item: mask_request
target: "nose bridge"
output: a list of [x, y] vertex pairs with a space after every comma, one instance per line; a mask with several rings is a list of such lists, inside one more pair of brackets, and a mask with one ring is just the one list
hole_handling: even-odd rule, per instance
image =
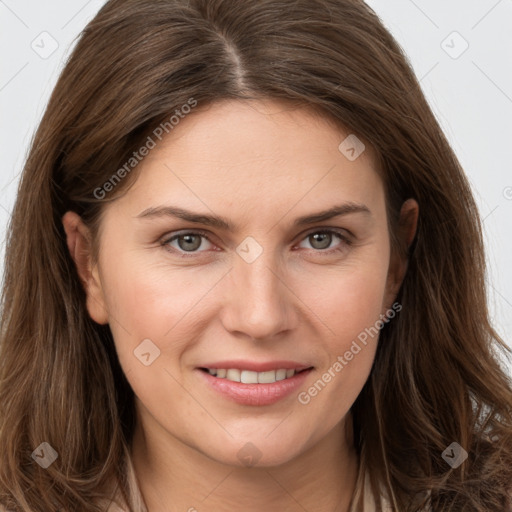
[[274, 252], [268, 248], [264, 249], [254, 238], [249, 237], [237, 247], [231, 274], [231, 287], [229, 291], [229, 305], [230, 313], [226, 328], [246, 333], [251, 337], [263, 339], [271, 336], [291, 327], [293, 318], [293, 305], [290, 301], [293, 296], [287, 289], [281, 267], [276, 261]]

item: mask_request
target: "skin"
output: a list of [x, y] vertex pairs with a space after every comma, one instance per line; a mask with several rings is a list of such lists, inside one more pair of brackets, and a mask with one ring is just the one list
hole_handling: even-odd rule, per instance
[[[90, 257], [90, 233], [75, 213], [67, 212], [63, 219], [68, 244], [87, 293], [87, 308], [92, 319], [101, 324], [110, 324], [120, 363], [136, 395], [137, 425], [132, 447], [134, 465], [145, 501], [151, 512], [260, 510], [346, 512], [354, 489], [358, 464], [350, 429], [350, 409], [368, 377], [377, 347], [376, 336], [306, 405], [298, 401], [296, 392], [272, 405], [256, 406], [234, 404], [208, 387], [196, 367], [226, 358], [262, 361], [290, 359], [315, 366], [300, 391], [308, 390], [348, 349], [359, 334], [378, 320], [392, 306], [408, 264], [391, 253], [383, 184], [376, 170], [370, 146], [353, 162], [337, 149], [348, 134], [306, 109], [293, 109], [275, 101], [226, 101], [197, 109], [180, 122], [139, 165], [140, 174], [126, 194], [106, 207], [101, 227], [98, 262]], [[238, 227], [232, 232], [171, 217], [136, 218], [144, 209], [167, 204], [203, 213], [221, 215]], [[366, 205], [371, 213], [353, 213], [295, 228], [292, 223], [298, 217], [350, 201]], [[417, 228], [418, 204], [408, 199], [401, 210], [401, 235], [409, 246]], [[151, 339], [161, 354], [147, 367], [133, 353], [143, 339]], [[251, 264], [238, 255], [235, 249], [250, 235], [264, 250]], [[162, 245], [172, 234], [206, 230], [209, 239], [176, 240]], [[250, 468], [240, 460], [237, 453], [250, 441], [257, 463]], [[325, 240], [312, 237], [320, 228], [338, 230], [353, 242], [349, 245], [333, 234]]]

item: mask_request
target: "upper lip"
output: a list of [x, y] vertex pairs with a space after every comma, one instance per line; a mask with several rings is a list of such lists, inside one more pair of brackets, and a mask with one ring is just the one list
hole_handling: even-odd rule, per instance
[[312, 365], [302, 363], [294, 361], [285, 360], [261, 362], [242, 360], [223, 360], [225, 361], [220, 361], [209, 363], [199, 366], [199, 368], [216, 369], [236, 369], [260, 372], [282, 369], [294, 369], [297, 371], [301, 371], [312, 367]]

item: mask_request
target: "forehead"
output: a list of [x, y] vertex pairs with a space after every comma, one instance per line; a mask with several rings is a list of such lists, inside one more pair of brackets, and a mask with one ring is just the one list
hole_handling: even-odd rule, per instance
[[[294, 207], [298, 214], [301, 208], [319, 209], [346, 201], [371, 203], [378, 208], [383, 198], [383, 189], [380, 177], [375, 168], [372, 150], [367, 144], [360, 156], [354, 159], [346, 150], [353, 142], [354, 135], [338, 126], [330, 119], [306, 108], [299, 108], [275, 101], [237, 101], [227, 100], [196, 109], [184, 118], [160, 141], [156, 139], [156, 145], [139, 165], [139, 174], [134, 185], [126, 196], [132, 214], [136, 215], [145, 208], [159, 204], [179, 202], [198, 209], [237, 209], [251, 215], [268, 209], [281, 213]], [[361, 151], [362, 146], [354, 148]]]

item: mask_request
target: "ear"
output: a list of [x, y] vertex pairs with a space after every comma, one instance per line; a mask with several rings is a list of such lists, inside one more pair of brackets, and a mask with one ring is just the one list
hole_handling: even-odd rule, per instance
[[391, 255], [391, 259], [388, 273], [387, 286], [387, 291], [385, 303], [387, 310], [391, 306], [396, 297], [404, 279], [408, 266], [408, 250], [413, 241], [416, 234], [419, 212], [419, 204], [413, 199], [409, 199], [403, 203], [401, 208], [399, 222], [397, 237], [401, 250], [396, 253]]
[[75, 263], [78, 273], [85, 290], [87, 298], [86, 304], [89, 314], [93, 320], [99, 324], [108, 324], [108, 315], [97, 264], [93, 266], [91, 252], [91, 237], [90, 232], [83, 222], [80, 216], [74, 212], [69, 211], [61, 218], [66, 235], [68, 249], [72, 258]]

